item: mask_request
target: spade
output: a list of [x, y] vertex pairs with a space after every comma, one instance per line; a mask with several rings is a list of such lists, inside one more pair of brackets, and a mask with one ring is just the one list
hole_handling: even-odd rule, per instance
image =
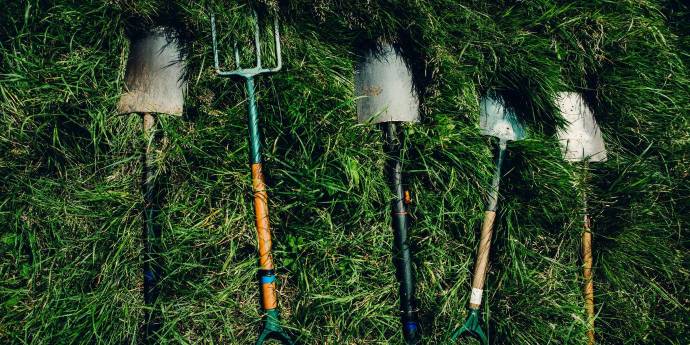
[[469, 314], [464, 324], [452, 334], [450, 342], [454, 343], [459, 337], [468, 335], [477, 339], [483, 344], [488, 344], [488, 334], [481, 329], [480, 307], [482, 300], [486, 274], [488, 267], [491, 240], [496, 213], [499, 193], [499, 187], [501, 176], [501, 170], [508, 141], [517, 141], [525, 138], [525, 131], [512, 110], [506, 108], [503, 99], [491, 94], [482, 98], [480, 105], [480, 122], [481, 134], [495, 137], [499, 139], [498, 152], [493, 178], [481, 228], [480, 242], [478, 247], [470, 295], [469, 308]]
[[[561, 144], [564, 160], [572, 162], [583, 162], [583, 171], [587, 171], [588, 162], [601, 162], [606, 161], [607, 155], [604, 140], [591, 110], [585, 102], [581, 94], [573, 92], [562, 92], [558, 94], [556, 102], [561, 114], [568, 123], [566, 127], [558, 131], [557, 135]], [[587, 329], [588, 344], [594, 344], [594, 291], [592, 275], [592, 233], [590, 227], [590, 218], [587, 211], [587, 198], [583, 195], [584, 218], [581, 247], [583, 264], [585, 310], [587, 315], [588, 331]]]
[[161, 228], [157, 220], [159, 209], [157, 197], [154, 142], [156, 121], [156, 114], [182, 115], [186, 85], [184, 78], [184, 57], [173, 32], [170, 28], [157, 27], [132, 40], [125, 74], [125, 91], [122, 95], [117, 106], [117, 113], [122, 114], [138, 113], [143, 117], [143, 134], [147, 142], [143, 157], [143, 177], [144, 223], [143, 235], [144, 247], [144, 301], [147, 308], [145, 315], [145, 339], [148, 344], [161, 324], [152, 309], [159, 293], [159, 284], [161, 273], [161, 264], [159, 260]]
[[383, 131], [386, 151], [388, 158], [386, 169], [390, 186], [394, 195], [392, 202], [392, 225], [394, 233], [394, 254], [400, 285], [399, 291], [401, 319], [404, 337], [407, 344], [417, 344], [419, 330], [414, 295], [415, 286], [412, 268], [412, 256], [408, 237], [409, 223], [407, 209], [409, 202], [409, 192], [403, 188], [402, 175], [400, 123], [419, 121], [419, 99], [413, 87], [412, 74], [399, 53], [388, 43], [380, 43], [379, 48], [367, 51], [364, 58], [355, 69], [355, 85], [358, 119], [360, 123], [379, 124]]

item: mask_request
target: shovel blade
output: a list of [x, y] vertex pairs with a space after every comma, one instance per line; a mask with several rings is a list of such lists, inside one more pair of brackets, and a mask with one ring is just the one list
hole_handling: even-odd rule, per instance
[[585, 102], [581, 94], [574, 92], [560, 92], [557, 97], [556, 103], [560, 110], [561, 114], [568, 123], [566, 127], [558, 131], [557, 135], [561, 145], [563, 156], [565, 160], [574, 162], [587, 160], [591, 162], [598, 162], [607, 160], [607, 153], [601, 131], [594, 118], [593, 113], [589, 107]]
[[355, 93], [358, 98], [357, 103], [358, 122], [363, 123], [369, 123], [373, 124], [385, 122], [419, 122], [419, 97], [413, 87], [413, 81], [412, 74], [402, 58], [390, 44], [384, 43], [379, 52], [370, 51], [365, 57], [364, 61], [359, 64], [355, 71]]
[[514, 112], [506, 108], [503, 101], [495, 96], [491, 95], [483, 96], [480, 102], [480, 126], [482, 135], [486, 135], [493, 136], [506, 141], [516, 141], [524, 139], [526, 136], [524, 128], [517, 118]]
[[128, 59], [125, 77], [125, 91], [122, 95], [117, 107], [117, 113], [124, 114], [137, 112], [144, 113], [157, 113], [175, 115], [182, 115], [187, 84], [184, 78], [184, 57], [174, 37], [166, 29], [158, 27], [148, 32], [140, 38], [132, 42]]

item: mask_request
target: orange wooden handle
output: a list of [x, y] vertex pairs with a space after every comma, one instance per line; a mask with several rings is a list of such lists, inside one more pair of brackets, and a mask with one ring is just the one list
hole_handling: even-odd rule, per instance
[[262, 300], [262, 306], [264, 310], [269, 310], [277, 308], [277, 299], [276, 286], [275, 281], [271, 283], [265, 283], [261, 284], [262, 294], [261, 292]]
[[594, 334], [594, 290], [592, 274], [593, 261], [592, 256], [592, 234], [590, 230], [590, 220], [589, 216], [585, 216], [584, 223], [584, 230], [582, 234], [582, 244], [581, 248], [582, 252], [583, 266], [584, 290], [585, 308], [588, 320], [589, 328], [587, 332], [588, 340], [588, 345], [593, 345], [595, 341]]
[[[252, 182], [254, 194], [254, 203], [258, 241], [259, 261], [260, 269], [264, 271], [272, 271], [274, 267], [271, 253], [272, 243], [270, 229], [268, 206], [268, 196], [266, 191], [266, 187], [262, 171], [262, 167], [261, 163], [255, 163], [251, 165], [252, 175]], [[265, 310], [275, 309], [277, 306], [276, 286], [275, 282], [267, 282], [261, 284], [262, 294], [262, 305]]]
[[268, 197], [262, 171], [262, 167], [260, 163], [256, 163], [252, 165], [252, 177], [254, 196], [254, 203], [259, 252], [259, 260], [260, 268], [266, 270], [273, 270], [273, 265], [271, 251], [272, 243], [271, 238], [269, 217], [268, 208]]
[[474, 274], [472, 284], [472, 296], [470, 300], [470, 309], [478, 309], [481, 304], [481, 295], [483, 291], [488, 264], [493, 228], [496, 212], [494, 211], [485, 211], [479, 246], [477, 250], [477, 257], [474, 270]]

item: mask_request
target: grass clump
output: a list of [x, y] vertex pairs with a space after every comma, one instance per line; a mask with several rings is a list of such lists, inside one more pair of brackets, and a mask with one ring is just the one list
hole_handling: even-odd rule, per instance
[[[589, 211], [593, 218], [597, 337], [600, 344], [683, 344], [688, 342], [688, 268], [690, 113], [688, 6], [679, 1], [612, 2], [356, 1], [345, 2], [321, 0], [270, 4], [281, 13], [285, 70], [257, 80], [283, 320], [303, 344], [394, 344], [402, 341], [397, 312], [397, 286], [391, 256], [392, 239], [381, 132], [357, 123], [352, 79], [358, 45], [378, 37], [398, 38], [412, 64], [423, 94], [423, 122], [405, 127], [407, 181], [413, 193], [411, 230], [424, 344], [441, 344], [464, 319], [479, 224], [492, 170], [492, 141], [478, 132], [478, 96], [492, 88], [503, 94], [529, 126], [529, 139], [509, 146], [485, 299], [492, 336], [499, 344], [586, 344], [579, 252], [583, 192], [588, 195]], [[241, 2], [9, 2], [0, 15], [0, 225], [0, 343], [140, 343], [143, 313], [141, 235], [141, 118], [113, 115], [121, 91], [130, 33], [158, 22], [172, 24], [182, 31], [188, 52], [189, 93], [184, 118], [159, 117], [166, 142], [159, 147], [158, 178], [163, 194], [163, 282], [157, 305], [163, 316], [161, 343], [251, 343], [258, 334], [259, 314], [250, 181], [247, 164], [246, 103], [242, 82], [214, 77], [208, 11], [209, 6], [226, 26], [225, 45], [248, 25]], [[563, 162], [554, 133], [560, 122], [552, 101], [556, 91], [581, 91], [592, 105], [608, 145], [610, 161], [590, 166], [588, 183], [582, 183], [583, 167]]]

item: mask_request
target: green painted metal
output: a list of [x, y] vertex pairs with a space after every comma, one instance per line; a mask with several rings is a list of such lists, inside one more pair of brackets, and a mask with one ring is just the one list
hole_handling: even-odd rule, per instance
[[259, 127], [258, 120], [258, 111], [256, 103], [254, 79], [251, 76], [246, 78], [246, 85], [248, 100], [248, 125], [250, 144], [250, 164], [261, 163], [261, 148]]
[[[238, 76], [245, 80], [248, 100], [248, 123], [250, 154], [249, 158], [250, 164], [262, 163], [260, 137], [257, 101], [256, 102], [254, 77], [260, 74], [278, 72], [282, 67], [280, 37], [277, 16], [274, 20], [274, 31], [276, 62], [276, 67], [266, 68], [262, 67], [261, 52], [261, 46], [258, 21], [256, 12], [253, 12], [255, 25], [254, 30], [254, 39], [256, 58], [256, 64], [253, 68], [241, 68], [239, 49], [236, 42], [233, 49], [236, 69], [225, 71], [221, 70], [219, 60], [215, 16], [211, 15], [212, 36], [215, 68], [217, 75], [224, 77]], [[255, 344], [262, 345], [269, 339], [275, 339], [287, 345], [294, 345], [295, 343], [285, 331], [281, 325], [279, 312], [277, 308], [264, 310], [263, 328]]]
[[496, 160], [495, 168], [494, 173], [492, 179], [491, 187], [488, 198], [486, 208], [484, 208], [488, 211], [496, 211], [497, 209], [498, 200], [500, 183], [502, 166], [504, 159], [505, 154], [507, 147], [507, 140], [501, 139], [499, 143], [499, 147], [498, 154]]
[[480, 323], [481, 323], [478, 309], [470, 309], [469, 315], [462, 327], [454, 332], [451, 338], [451, 342], [455, 343], [459, 337], [465, 334], [469, 334], [478, 340], [484, 345], [488, 344], [488, 338], [482, 329]]
[[[256, 57], [256, 66], [249, 68], [241, 68], [240, 63], [240, 59], [239, 48], [235, 42], [233, 49], [234, 50], [235, 64], [236, 69], [227, 71], [222, 71], [220, 67], [218, 52], [215, 16], [211, 15], [212, 36], [214, 56], [214, 64], [216, 71], [219, 76], [240, 76], [245, 78], [252, 77], [260, 74], [278, 72], [282, 67], [282, 63], [280, 37], [278, 27], [278, 21], [277, 16], [274, 20], [274, 33], [276, 62], [276, 66], [271, 68], [265, 68], [262, 66], [261, 53], [261, 47], [258, 20], [255, 20], [254, 40]], [[256, 12], [253, 12], [254, 19], [258, 18]]]
[[267, 340], [272, 339], [280, 340], [284, 344], [293, 345], [295, 344], [289, 336], [284, 330], [281, 325], [280, 320], [279, 313], [277, 309], [265, 310], [264, 328], [262, 332], [257, 340], [256, 345], [260, 345], [266, 342]]

